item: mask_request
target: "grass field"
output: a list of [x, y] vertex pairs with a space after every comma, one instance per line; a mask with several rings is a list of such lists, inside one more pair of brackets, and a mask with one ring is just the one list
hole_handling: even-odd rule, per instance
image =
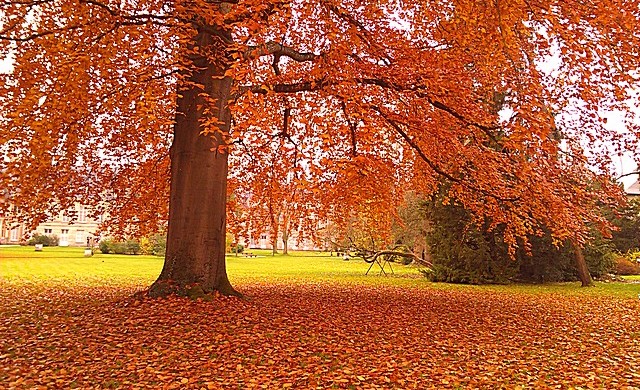
[[[92, 281], [105, 280], [111, 283], [120, 283], [129, 284], [133, 283], [150, 284], [162, 270], [163, 258], [152, 256], [105, 255], [98, 253], [91, 257], [84, 257], [84, 248], [60, 247], [44, 248], [43, 252], [35, 252], [33, 247], [0, 247], [0, 275], [7, 280], [63, 280], [68, 279]], [[371, 277], [363, 277], [370, 265], [359, 259], [345, 260], [325, 253], [303, 252], [293, 252], [287, 256], [279, 254], [273, 256], [268, 250], [251, 250], [258, 257], [246, 257], [241, 254], [237, 256], [233, 254], [227, 256], [227, 269], [232, 281], [267, 281], [272, 282], [298, 280], [302, 281], [337, 280], [347, 281], [374, 280], [372, 276], [380, 274], [380, 267], [374, 266], [370, 273]], [[394, 274], [399, 277], [420, 276], [419, 269], [392, 264]], [[390, 271], [387, 265], [384, 270]]]
[[0, 388], [15, 389], [53, 388], [192, 389], [252, 389], [310, 388], [367, 389], [577, 388], [640, 389], [640, 283], [598, 283], [595, 288], [579, 288], [577, 283], [547, 285], [469, 286], [428, 283], [416, 268], [394, 265], [394, 276], [364, 275], [369, 265], [360, 260], [348, 261], [318, 253], [269, 256], [267, 251], [252, 251], [261, 257], [251, 258], [228, 256], [227, 263], [231, 282], [252, 300], [218, 297], [212, 303], [179, 298], [134, 300], [131, 295], [151, 284], [162, 268], [162, 258], [147, 256], [96, 255], [85, 259], [82, 248], [46, 248], [40, 253], [28, 247], [0, 247]]
[[[529, 294], [601, 295], [635, 298], [640, 291], [640, 284], [624, 283], [597, 283], [595, 288], [581, 288], [579, 283], [563, 283], [539, 285], [496, 285], [474, 286], [431, 283], [424, 279], [418, 268], [393, 264], [393, 274], [385, 267], [389, 277], [380, 276], [380, 268], [375, 264], [367, 276], [365, 274], [370, 265], [359, 259], [354, 258], [349, 261], [325, 253], [309, 252], [293, 252], [288, 256], [278, 254], [274, 257], [269, 250], [250, 250], [259, 257], [245, 257], [241, 254], [237, 256], [232, 254], [227, 256], [227, 270], [232, 283], [246, 284], [255, 282], [274, 283], [307, 283], [322, 282], [375, 285], [380, 284], [388, 285], [481, 291], [515, 292]], [[62, 247], [44, 248], [43, 252], [35, 252], [33, 247], [0, 247], [0, 279], [16, 281], [47, 281], [51, 283], [73, 280], [78, 283], [117, 285], [146, 287], [153, 282], [162, 269], [163, 259], [155, 256], [104, 255], [99, 253], [91, 257], [84, 257], [84, 248]], [[627, 276], [628, 281], [640, 281], [640, 276]]]

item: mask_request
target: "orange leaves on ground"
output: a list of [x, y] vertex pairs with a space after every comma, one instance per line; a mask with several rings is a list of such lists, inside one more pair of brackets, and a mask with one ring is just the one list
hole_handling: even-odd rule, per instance
[[247, 388], [509, 388], [572, 387], [621, 388], [640, 384], [640, 325], [637, 321], [640, 305], [639, 301], [594, 297], [482, 292], [333, 284], [243, 285], [244, 292], [257, 297], [251, 302], [219, 297], [211, 303], [178, 299], [131, 301], [131, 289], [114, 287], [102, 288], [79, 286], [14, 285], [2, 282], [0, 297], [0, 381], [8, 388], [188, 388], [198, 389]]

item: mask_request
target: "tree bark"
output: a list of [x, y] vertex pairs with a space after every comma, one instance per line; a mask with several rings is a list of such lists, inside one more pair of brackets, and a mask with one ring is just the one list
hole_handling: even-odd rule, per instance
[[284, 255], [288, 255], [288, 244], [289, 234], [288, 230], [287, 221], [285, 217], [285, 221], [282, 234], [283, 250], [282, 254]]
[[[226, 152], [220, 152], [217, 147], [223, 143], [223, 136], [230, 132], [230, 113], [227, 105], [232, 83], [231, 77], [223, 77], [227, 67], [224, 60], [213, 63], [203, 55], [192, 54], [190, 58], [195, 69], [179, 87], [173, 143], [171, 149], [171, 180], [167, 247], [163, 270], [148, 292], [152, 296], [161, 296], [169, 294], [190, 295], [194, 288], [204, 295], [216, 291], [226, 295], [242, 296], [231, 285], [227, 277], [225, 261], [226, 195], [228, 162]], [[193, 53], [219, 53], [225, 51], [222, 40], [203, 29], [194, 38], [191, 49], [198, 48]], [[217, 120], [218, 129], [205, 128], [204, 121], [211, 123]], [[231, 35], [223, 30], [215, 33], [227, 35], [230, 41]], [[208, 130], [210, 135], [203, 135], [202, 130]]]
[[582, 284], [582, 287], [591, 287], [595, 285], [592, 279], [585, 260], [583, 252], [581, 247], [575, 239], [573, 242], [573, 245], [575, 254], [576, 266], [578, 273], [579, 278]]
[[279, 214], [275, 215], [274, 214], [272, 209], [270, 210], [271, 232], [272, 254], [274, 257], [278, 252], [277, 245], [279, 233]]

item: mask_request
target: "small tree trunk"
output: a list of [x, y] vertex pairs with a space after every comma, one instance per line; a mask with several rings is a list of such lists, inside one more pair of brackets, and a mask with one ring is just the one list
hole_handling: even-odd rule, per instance
[[[242, 295], [233, 289], [228, 279], [225, 265], [226, 191], [228, 162], [226, 153], [222, 153], [216, 149], [223, 141], [222, 134], [228, 134], [230, 127], [230, 115], [227, 105], [232, 82], [231, 78], [223, 77], [227, 67], [209, 62], [204, 56], [192, 54], [191, 59], [196, 68], [190, 76], [188, 81], [179, 86], [173, 144], [171, 148], [171, 181], [167, 246], [163, 269], [157, 280], [149, 289], [149, 296], [160, 296], [169, 294], [190, 295], [194, 287], [201, 293], [219, 292], [225, 295]], [[199, 31], [191, 46], [199, 48], [198, 53], [225, 50], [219, 38], [214, 38], [210, 32]], [[219, 132], [213, 136], [200, 134], [204, 130], [214, 131], [203, 127], [203, 120], [211, 121], [211, 115], [219, 124]], [[203, 92], [215, 101], [214, 106], [203, 96]], [[219, 34], [231, 35], [227, 32], [219, 30]], [[210, 112], [205, 115], [204, 108], [209, 108]]]
[[272, 251], [272, 255], [275, 256], [278, 252], [277, 246], [278, 236], [278, 230], [277, 225], [272, 227], [273, 231], [271, 237]]
[[577, 240], [573, 240], [572, 244], [573, 244], [575, 255], [576, 264], [578, 275], [583, 287], [590, 287], [595, 285], [592, 279], [586, 263], [582, 249]]
[[283, 248], [283, 255], [288, 255], [288, 241], [289, 237], [288, 230], [285, 225], [285, 228], [284, 226], [282, 236]]
[[269, 202], [269, 211], [271, 235], [272, 253], [273, 256], [278, 253], [277, 247], [277, 243], [279, 234], [279, 213], [276, 213], [273, 208], [272, 199]]

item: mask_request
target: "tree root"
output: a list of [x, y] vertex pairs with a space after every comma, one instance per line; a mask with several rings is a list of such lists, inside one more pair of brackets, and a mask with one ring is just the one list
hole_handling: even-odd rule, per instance
[[217, 289], [213, 288], [203, 288], [201, 284], [197, 283], [181, 283], [176, 281], [163, 279], [155, 282], [145, 291], [138, 292], [133, 296], [136, 298], [141, 298], [145, 297], [158, 298], [170, 296], [188, 297], [193, 300], [201, 299], [207, 301], [212, 301], [217, 293], [223, 296], [231, 296], [243, 299], [247, 299], [243, 294], [234, 289], [228, 281], [224, 282]]

